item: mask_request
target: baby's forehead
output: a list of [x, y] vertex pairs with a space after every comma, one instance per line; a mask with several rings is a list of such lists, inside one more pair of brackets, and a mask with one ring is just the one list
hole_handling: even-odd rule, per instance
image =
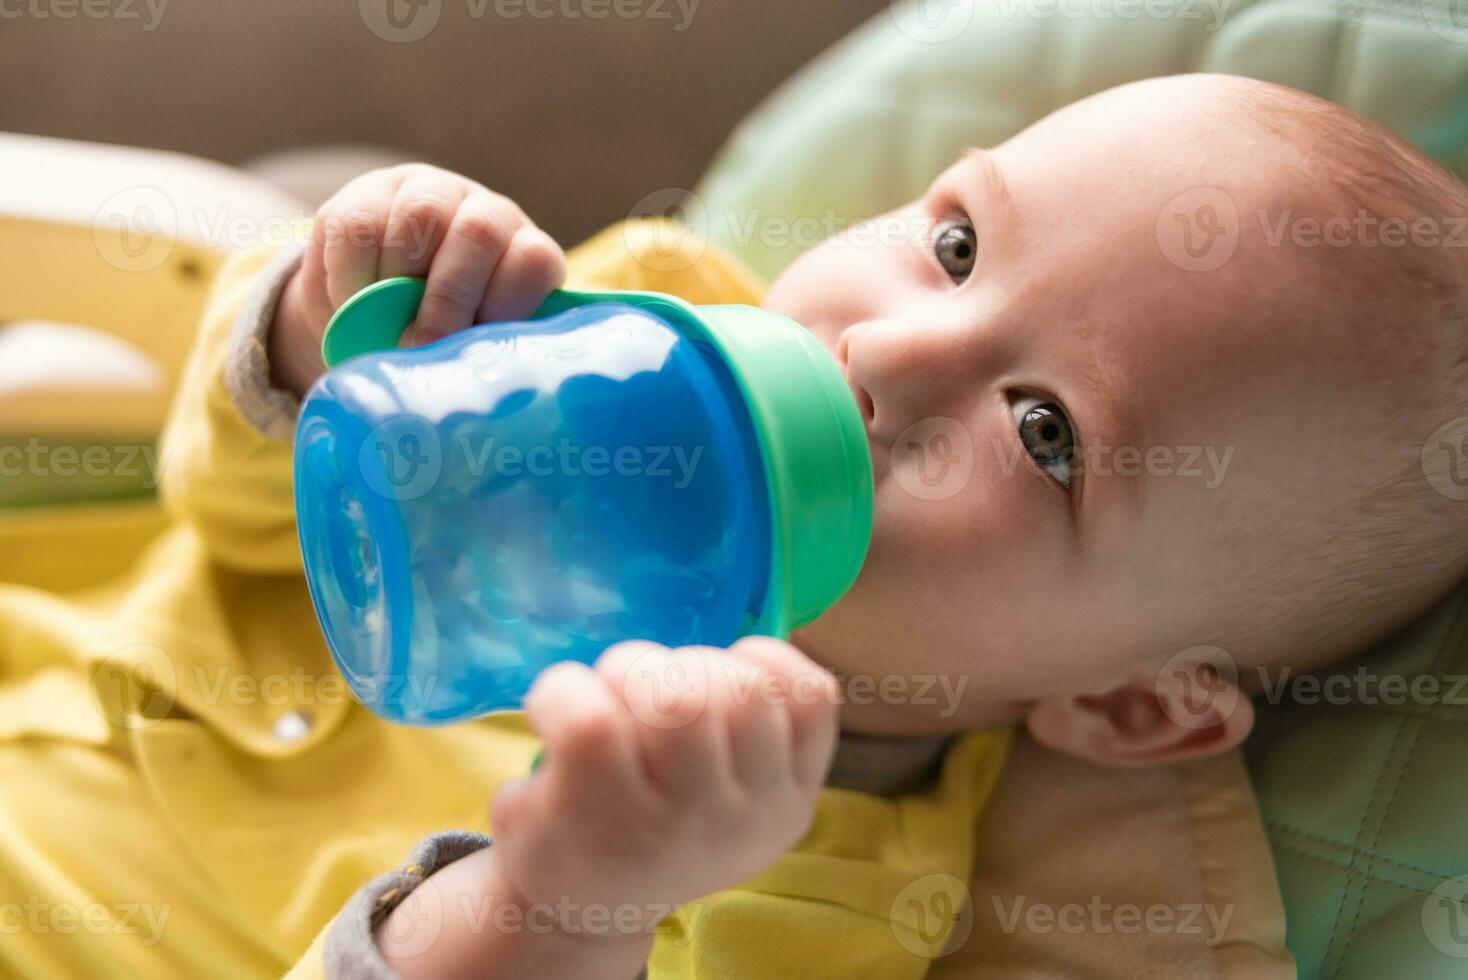
[[1350, 115], [1353, 125], [1330, 127], [1313, 110], [1280, 116], [1273, 109], [1254, 109], [1274, 127], [1292, 126], [1299, 132], [1289, 149], [1298, 151], [1265, 163], [1221, 194], [1208, 191], [1187, 219], [1200, 242], [1209, 233], [1222, 237], [1230, 220], [1237, 226], [1213, 284], [1206, 269], [1193, 276], [1185, 295], [1195, 305], [1216, 303], [1226, 327], [1278, 353], [1282, 367], [1312, 378], [1334, 377], [1339, 384], [1380, 383], [1407, 378], [1429, 379], [1437, 375], [1444, 346], [1459, 343], [1468, 287], [1468, 211], [1462, 187], [1424, 157], [1373, 125], [1341, 109], [1327, 112], [1331, 120]]
[[1313, 191], [1315, 204], [1360, 220], [1356, 238], [1367, 247], [1401, 247], [1409, 242], [1419, 246], [1436, 237], [1427, 225], [1446, 215], [1465, 213], [1464, 185], [1407, 140], [1374, 121], [1337, 104], [1282, 86], [1252, 82], [1232, 88], [1220, 104], [1234, 109], [1241, 120], [1280, 147], [1293, 151], [1295, 165], [1277, 176], [1298, 188]]
[[1271, 444], [1287, 454], [1293, 437], [1347, 454], [1378, 442], [1390, 428], [1378, 420], [1389, 417], [1407, 422], [1420, 416], [1425, 400], [1438, 401], [1444, 388], [1441, 332], [1419, 302], [1396, 286], [1353, 285], [1351, 261], [1333, 250], [1315, 255], [1296, 247], [1272, 247], [1259, 236], [1245, 237], [1225, 268], [1196, 274], [1161, 261], [1152, 264], [1150, 281], [1114, 290], [1102, 322], [1093, 325], [1094, 345], [1119, 381], [1119, 397], [1141, 421], [1137, 433], [1145, 448], [1199, 445], [1245, 450]]

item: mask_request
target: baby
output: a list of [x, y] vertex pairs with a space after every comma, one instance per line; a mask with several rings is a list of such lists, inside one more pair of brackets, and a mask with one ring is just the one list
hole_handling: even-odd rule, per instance
[[[730, 886], [766, 868], [807, 834], [840, 730], [875, 736], [943, 736], [1022, 723], [1039, 743], [1109, 766], [1149, 766], [1234, 748], [1254, 722], [1243, 688], [1258, 670], [1313, 667], [1354, 652], [1421, 611], [1468, 570], [1468, 524], [1461, 504], [1433, 490], [1423, 441], [1468, 404], [1468, 253], [1451, 247], [1468, 207], [1463, 188], [1405, 143], [1348, 111], [1284, 88], [1227, 77], [1192, 76], [1126, 85], [1060, 110], [994, 149], [967, 152], [917, 200], [866, 225], [813, 248], [778, 277], [763, 304], [809, 328], [839, 363], [865, 416], [876, 472], [876, 520], [870, 555], [854, 588], [791, 643], [751, 638], [726, 651], [613, 647], [594, 666], [560, 665], [543, 674], [527, 698], [527, 719], [548, 750], [533, 776], [498, 787], [491, 813], [495, 841], [431, 875], [442, 931], [426, 951], [396, 927], [430, 914], [413, 893], [376, 930], [377, 949], [401, 976], [635, 977], [648, 961], [652, 935], [476, 930], [445, 895], [523, 907], [572, 895], [580, 903], [681, 903]], [[563, 278], [563, 252], [509, 200], [443, 170], [409, 165], [356, 179], [324, 206], [302, 265], [283, 288], [266, 348], [273, 386], [300, 395], [322, 371], [319, 342], [330, 313], [357, 290], [384, 276], [426, 275], [428, 289], [411, 339], [421, 343], [479, 322], [526, 317]], [[959, 678], [958, 698], [844, 698], [836, 677]], [[665, 704], [697, 676], [695, 707], [655, 725], [647, 704]]]

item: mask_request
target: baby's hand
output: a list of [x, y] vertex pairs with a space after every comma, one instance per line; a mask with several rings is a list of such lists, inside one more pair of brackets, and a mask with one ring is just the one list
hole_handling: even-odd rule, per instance
[[545, 742], [544, 762], [530, 778], [504, 785], [492, 803], [495, 859], [526, 900], [555, 908], [616, 910], [633, 904], [656, 919], [668, 907], [732, 885], [766, 868], [806, 834], [836, 740], [838, 691], [834, 678], [790, 645], [768, 637], [750, 637], [726, 651], [707, 648], [668, 649], [647, 642], [622, 643], [606, 651], [593, 668], [571, 662], [553, 666], [538, 679], [525, 699], [529, 723]]
[[334, 311], [357, 291], [378, 280], [396, 276], [428, 276], [425, 294], [409, 343], [423, 343], [480, 322], [521, 318], [530, 314], [564, 278], [564, 256], [558, 244], [532, 223], [514, 202], [460, 175], [419, 163], [372, 171], [350, 182], [319, 209], [302, 265], [284, 289], [270, 333], [269, 354], [273, 384], [301, 395], [324, 370], [319, 350], [325, 327]]

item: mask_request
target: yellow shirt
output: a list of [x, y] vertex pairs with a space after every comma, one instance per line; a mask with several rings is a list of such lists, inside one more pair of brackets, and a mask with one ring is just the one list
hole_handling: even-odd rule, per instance
[[[272, 255], [261, 252], [238, 255], [221, 271], [168, 424], [161, 452], [163, 528], [139, 548], [139, 504], [54, 510], [0, 523], [0, 555], [15, 556], [0, 592], [0, 977], [318, 977], [322, 930], [363, 883], [398, 864], [424, 834], [451, 828], [486, 829], [486, 807], [496, 784], [525, 773], [538, 746], [514, 714], [438, 729], [397, 728], [353, 703], [324, 648], [302, 577], [293, 521], [290, 443], [261, 436], [242, 416], [223, 379], [230, 329]], [[949, 877], [966, 882], [972, 861], [974, 821], [996, 778], [1008, 741], [1003, 732], [967, 734], [947, 754], [940, 779], [930, 791], [891, 800], [834, 788], [824, 791], [812, 830], [798, 848], [749, 882], [686, 907], [661, 925], [650, 966], [651, 978], [920, 977], [945, 933], [936, 923], [953, 908]], [[574, 288], [634, 288], [672, 292], [696, 303], [758, 301], [759, 285], [728, 257], [661, 224], [613, 227], [571, 253], [568, 282]], [[98, 564], [129, 569], [100, 586], [58, 595], [35, 586], [25, 570], [44, 567], [49, 582]]]

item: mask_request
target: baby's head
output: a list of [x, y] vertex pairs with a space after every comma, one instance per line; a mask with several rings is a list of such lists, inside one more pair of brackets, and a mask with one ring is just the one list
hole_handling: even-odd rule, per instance
[[[1435, 491], [1424, 468], [1424, 444], [1437, 427], [1468, 411], [1468, 202], [1463, 188], [1406, 144], [1353, 113], [1289, 89], [1214, 75], [1129, 84], [1060, 110], [992, 150], [966, 153], [917, 201], [807, 252], [775, 282], [765, 305], [807, 325], [841, 362], [867, 418], [876, 472], [876, 524], [868, 562], [851, 593], [796, 639], [812, 655], [848, 677], [906, 677], [847, 713], [846, 724], [876, 732], [943, 731], [1023, 717], [1041, 742], [1110, 764], [1145, 764], [1220, 750], [1241, 741], [1253, 721], [1246, 698], [1232, 712], [1189, 703], [1185, 666], [1221, 648], [1247, 679], [1260, 667], [1309, 669], [1359, 649], [1421, 611], [1468, 570], [1468, 505]], [[961, 699], [916, 696], [933, 676], [964, 687]]]

